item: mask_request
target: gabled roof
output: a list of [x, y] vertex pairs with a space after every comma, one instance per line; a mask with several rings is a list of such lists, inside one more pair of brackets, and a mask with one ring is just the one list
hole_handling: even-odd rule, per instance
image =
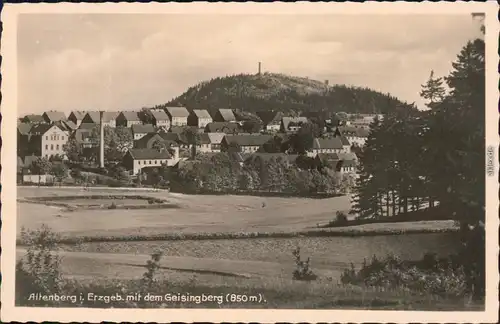
[[67, 129], [72, 131], [76, 129], [77, 129], [77, 127], [75, 123], [69, 120], [65, 120], [67, 121], [62, 121], [63, 124], [66, 125]]
[[131, 126], [132, 131], [134, 134], [141, 133], [151, 133], [155, 132], [155, 129], [153, 125], [151, 124], [135, 124]]
[[222, 141], [225, 135], [224, 133], [205, 133], [208, 135], [210, 143], [213, 144], [220, 144]]
[[210, 138], [207, 133], [201, 133], [199, 137], [199, 144], [211, 144]]
[[166, 150], [164, 151], [160, 151], [153, 149], [131, 149], [127, 152], [131, 155], [131, 157], [136, 160], [151, 159], [149, 160], [158, 159], [167, 159], [171, 158], [171, 154]]
[[304, 124], [308, 122], [308, 119], [305, 117], [283, 117], [282, 120], [283, 126], [285, 130], [288, 130], [291, 125], [289, 124]]
[[237, 143], [240, 146], [260, 146], [266, 143], [274, 137], [270, 135], [227, 135], [224, 137], [227, 144], [233, 143]]
[[330, 138], [316, 138], [313, 140], [313, 144], [312, 148], [315, 149], [342, 149], [343, 145], [342, 140], [338, 137], [334, 137]]
[[98, 124], [99, 124], [100, 120], [100, 112], [98, 111], [89, 111], [85, 114], [84, 119], [87, 116], [93, 123]]
[[46, 111], [48, 112], [44, 112], [44, 114], [51, 122], [63, 120], [66, 120], [66, 117], [64, 113], [59, 111]]
[[120, 113], [121, 112], [113, 111], [107, 111], [103, 112], [103, 122], [110, 122], [116, 119]]
[[86, 112], [84, 111], [73, 111], [70, 113], [70, 117], [72, 115], [78, 120], [82, 120], [86, 114]]
[[165, 111], [161, 110], [152, 110], [151, 113], [154, 119], [158, 121], [159, 120], [169, 120], [169, 118]]
[[98, 127], [97, 124], [91, 123], [81, 123], [78, 128], [79, 129], [92, 129]]
[[210, 133], [223, 133], [227, 132], [228, 133], [234, 133], [239, 131], [239, 124], [235, 123], [225, 122], [211, 122], [210, 124], [209, 122], [205, 128], [205, 132]]
[[262, 121], [264, 125], [267, 125], [273, 123], [279, 123], [283, 117], [283, 113], [278, 111], [258, 111], [260, 112], [256, 112], [256, 114]]
[[356, 161], [358, 158], [356, 154], [352, 152], [348, 152], [350, 153], [338, 153], [338, 155], [339, 159], [343, 160], [347, 160]]
[[236, 118], [232, 110], [230, 109], [218, 109], [219, 113], [223, 119], [223, 120], [227, 122], [232, 121], [236, 121]]
[[30, 131], [30, 135], [42, 135], [44, 134], [51, 129], [51, 128], [56, 127], [64, 131], [66, 131], [60, 125], [56, 124], [34, 124]]
[[32, 123], [37, 123], [44, 122], [45, 120], [42, 115], [33, 114], [29, 114], [24, 117], [24, 119]]
[[119, 113], [124, 116], [127, 121], [140, 121], [140, 119], [138, 115], [138, 112], [130, 111], [122, 111], [124, 112]]
[[22, 135], [27, 135], [29, 134], [31, 129], [33, 126], [33, 124], [29, 123], [19, 123], [17, 126], [18, 132]]
[[212, 120], [212, 118], [207, 110], [198, 110], [196, 109], [191, 112], [195, 115], [195, 116], [199, 118], [203, 118]]
[[189, 115], [189, 111], [184, 107], [166, 107], [167, 113], [172, 117], [188, 117]]

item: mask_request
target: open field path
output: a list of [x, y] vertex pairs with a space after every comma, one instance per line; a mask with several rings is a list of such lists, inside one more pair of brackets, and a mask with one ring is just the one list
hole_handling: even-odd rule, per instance
[[[197, 280], [206, 284], [233, 279], [253, 282], [266, 281], [291, 281], [294, 265], [291, 261], [286, 263], [280, 262], [250, 261], [207, 258], [165, 256], [161, 258], [159, 274], [166, 276], [169, 280], [178, 281], [192, 280], [195, 275]], [[64, 274], [71, 274], [72, 278], [87, 279], [139, 279], [146, 270], [145, 266], [150, 257], [146, 254], [102, 253], [59, 251], [58, 255], [62, 257], [62, 270]], [[339, 278], [341, 271], [340, 267], [336, 269], [314, 269], [317, 274], [323, 277]], [[26, 253], [25, 249], [18, 248], [15, 255], [18, 260]]]

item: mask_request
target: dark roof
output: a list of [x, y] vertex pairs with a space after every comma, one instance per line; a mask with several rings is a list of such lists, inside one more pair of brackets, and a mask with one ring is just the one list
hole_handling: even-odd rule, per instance
[[347, 127], [339, 127], [340, 132], [345, 135], [348, 136], [364, 137], [367, 138], [370, 132], [370, 130], [363, 127], [351, 127], [345, 126]]
[[266, 143], [274, 137], [270, 135], [225, 135], [225, 140], [228, 144], [232, 143], [236, 143], [240, 146], [260, 146]]
[[155, 129], [153, 125], [151, 124], [135, 124], [131, 126], [132, 131], [134, 134], [137, 133], [150, 133], [155, 132]]
[[98, 127], [97, 124], [91, 123], [81, 123], [78, 128], [79, 129], [92, 129]]
[[197, 126], [171, 126], [170, 131], [172, 133], [176, 133], [180, 134], [184, 132], [185, 130], [189, 128], [196, 132], [201, 132], [198, 128]]
[[152, 110], [151, 113], [154, 119], [157, 120], [169, 120], [169, 118], [167, 114], [162, 110]]
[[245, 160], [248, 161], [253, 160], [257, 159], [257, 158], [267, 162], [273, 160], [271, 159], [276, 159], [276, 160], [280, 158], [287, 161], [291, 163], [294, 163], [298, 156], [297, 154], [290, 155], [285, 153], [264, 153], [256, 152], [258, 153], [254, 153]]
[[211, 144], [211, 140], [208, 134], [209, 133], [201, 133], [199, 137], [199, 144]]
[[88, 116], [94, 124], [99, 124], [100, 120], [100, 112], [98, 111], [88, 111], [85, 116]]
[[55, 126], [56, 127], [57, 127], [64, 131], [66, 129], [63, 129], [60, 125], [54, 123], [54, 124], [34, 124], [30, 131], [30, 135], [41, 135], [45, 134], [48, 130]]
[[152, 132], [145, 135], [139, 139], [138, 140], [134, 140], [134, 148], [146, 148], [148, 141], [152, 138], [156, 136], [160, 136], [159, 134]]
[[127, 152], [129, 152], [132, 158], [136, 160], [151, 159], [167, 159], [171, 158], [171, 154], [167, 151], [160, 151], [153, 149], [131, 149]]
[[45, 120], [42, 115], [30, 114], [28, 115], [27, 115], [23, 118], [26, 120], [33, 123], [37, 123], [44, 122]]
[[264, 125], [267, 125], [273, 122], [275, 123], [279, 123], [283, 117], [283, 113], [282, 113], [278, 111], [258, 111], [260, 112], [256, 112], [256, 114], [262, 121]]
[[184, 107], [167, 107], [165, 108], [168, 114], [172, 117], [188, 117], [189, 115], [189, 111]]
[[17, 125], [18, 131], [21, 135], [27, 135], [29, 134], [31, 129], [33, 126], [33, 124], [29, 123], [20, 123]]
[[66, 117], [64, 113], [59, 111], [48, 111], [44, 113], [44, 114], [51, 122], [63, 120], [66, 120]]
[[124, 111], [119, 114], [122, 114], [124, 116], [127, 121], [140, 121], [140, 119], [137, 112], [131, 111]]
[[355, 167], [356, 165], [356, 161], [352, 160], [340, 160], [338, 165], [336, 166], [340, 168], [341, 167]]
[[68, 129], [69, 130], [73, 131], [73, 130], [77, 129], [77, 127], [75, 123], [69, 120], [65, 120], [67, 121], [62, 121], [62, 122]]
[[350, 145], [350, 143], [348, 139], [343, 135], [340, 137], [340, 139], [342, 143], [342, 145]]
[[77, 143], [94, 143], [94, 144], [98, 142], [98, 139], [94, 139], [94, 142], [90, 141], [91, 138], [92, 140], [92, 129], [77, 129], [73, 134], [73, 136], [75, 139]]
[[69, 114], [71, 115], [69, 116], [74, 115], [77, 120], [82, 120], [86, 114], [86, 112], [84, 111], [73, 111]]
[[181, 137], [179, 133], [172, 133], [162, 132], [157, 134], [165, 140], [174, 141], [180, 143], [185, 143], [183, 138]]
[[230, 109], [218, 109], [219, 113], [223, 119], [223, 120], [227, 122], [230, 121], [236, 121], [236, 118], [232, 110]]
[[205, 132], [212, 133], [220, 132], [223, 133], [225, 132], [230, 133], [234, 133], [239, 131], [239, 126], [237, 123], [223, 122], [211, 122], [213, 123], [208, 123], [206, 127], [205, 128]]
[[315, 149], [342, 149], [343, 145], [342, 140], [338, 137], [334, 137], [330, 138], [316, 138], [313, 140], [313, 144], [312, 148]]
[[323, 162], [336, 162], [340, 161], [340, 158], [338, 154], [336, 153], [319, 153], [316, 155], [316, 159], [317, 158]]
[[198, 110], [196, 109], [191, 112], [197, 117], [200, 118], [204, 118], [212, 120], [212, 118], [207, 110]]

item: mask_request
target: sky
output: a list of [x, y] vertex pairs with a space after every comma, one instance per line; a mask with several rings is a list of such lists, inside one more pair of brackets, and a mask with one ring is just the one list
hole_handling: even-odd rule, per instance
[[306, 77], [336, 84], [343, 84], [367, 87], [396, 96], [400, 99], [424, 107], [423, 101], [419, 96], [420, 87], [428, 78], [432, 69], [438, 77], [445, 75], [451, 70], [451, 63], [467, 41], [480, 36], [479, 23], [467, 15], [299, 15], [131, 14], [24, 14], [19, 17], [18, 32], [18, 115], [54, 110], [64, 111], [68, 114], [73, 110], [136, 110], [164, 103], [181, 94], [191, 86], [214, 77], [243, 73], [256, 73], [259, 60], [263, 71]]

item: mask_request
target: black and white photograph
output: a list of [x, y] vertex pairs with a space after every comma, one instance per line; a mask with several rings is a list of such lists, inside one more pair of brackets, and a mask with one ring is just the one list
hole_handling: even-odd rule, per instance
[[[436, 3], [414, 4], [413, 10], [390, 10], [390, 4], [374, 4], [359, 12], [346, 4], [310, 4], [307, 10], [293, 3], [266, 13], [266, 4], [241, 4], [230, 10], [222, 4], [148, 5], [111, 4], [104, 8], [62, 3], [38, 7], [34, 5], [6, 5], [3, 10], [2, 63], [2, 318], [15, 321], [40, 311], [42, 320], [60, 320], [59, 311], [70, 321], [145, 320], [140, 310], [155, 310], [159, 320], [171, 311], [185, 311], [176, 318], [189, 323], [203, 317], [198, 311], [225, 310], [214, 318], [263, 322], [266, 309], [278, 321], [316, 321], [292, 312], [301, 310], [328, 311], [317, 318], [325, 322], [351, 312], [360, 321], [411, 322], [417, 319], [410, 310], [445, 321], [494, 322], [498, 319], [498, 157], [498, 87], [498, 24], [495, 4]], [[367, 311], [383, 311], [379, 317], [367, 316]]]

